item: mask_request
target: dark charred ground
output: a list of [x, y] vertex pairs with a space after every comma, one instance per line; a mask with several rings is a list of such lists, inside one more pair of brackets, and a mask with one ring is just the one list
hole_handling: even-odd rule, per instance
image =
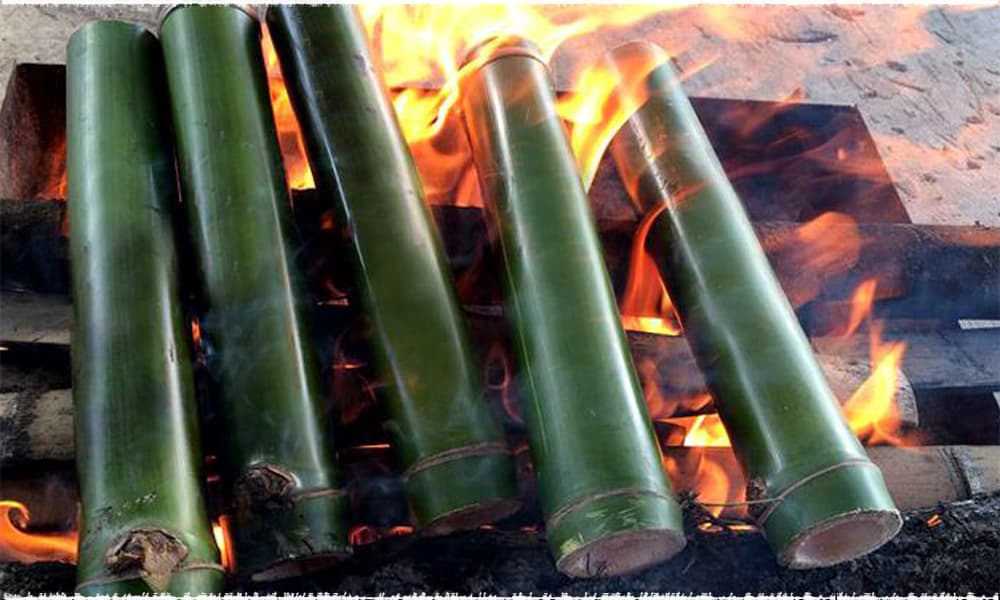
[[[875, 554], [837, 567], [796, 572], [778, 567], [766, 543], [758, 534], [692, 533], [686, 550], [669, 562], [631, 576], [608, 579], [573, 580], [559, 574], [553, 567], [543, 537], [518, 532], [482, 531], [432, 539], [394, 538], [361, 548], [350, 562], [316, 574], [269, 585], [233, 589], [248, 592], [329, 592], [360, 595], [430, 593], [492, 594], [537, 593], [583, 595], [609, 592], [770, 593], [871, 593], [881, 595], [935, 592], [994, 595], [1000, 587], [1000, 493], [908, 514], [902, 533]], [[49, 562], [32, 565], [0, 565], [0, 590], [7, 594], [73, 592], [74, 567]], [[931, 528], [926, 520], [935, 513], [942, 515], [940, 524]]]

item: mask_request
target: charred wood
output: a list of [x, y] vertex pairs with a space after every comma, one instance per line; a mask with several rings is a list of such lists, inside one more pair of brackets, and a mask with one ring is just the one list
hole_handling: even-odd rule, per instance
[[[841, 325], [856, 287], [866, 280], [877, 279], [876, 315], [881, 317], [955, 320], [959, 319], [1000, 319], [1000, 268], [1000, 230], [977, 226], [918, 225], [898, 223], [855, 224], [841, 218], [823, 224], [824, 240], [855, 240], [857, 251], [838, 252], [822, 265], [813, 264], [808, 254], [816, 255], [816, 248], [804, 241], [809, 232], [802, 223], [779, 221], [755, 222], [754, 226], [784, 289], [792, 300], [806, 329], [825, 334]], [[0, 200], [0, 235], [4, 264], [2, 284], [5, 290], [66, 293], [68, 289], [67, 250], [64, 236], [65, 202], [45, 200]], [[499, 291], [481, 210], [437, 205], [433, 210], [464, 304], [496, 304]], [[304, 266], [314, 292], [330, 289], [347, 290], [349, 265], [330, 263], [329, 250], [338, 243], [328, 228], [330, 215], [312, 190], [294, 194], [295, 215], [301, 238]], [[636, 220], [622, 218], [620, 211], [603, 219], [598, 211], [598, 227], [608, 267], [618, 292], [624, 288]], [[622, 202], [624, 192], [619, 181], [598, 181], [591, 194], [591, 204]], [[597, 194], [622, 196], [610, 200], [594, 199]]]

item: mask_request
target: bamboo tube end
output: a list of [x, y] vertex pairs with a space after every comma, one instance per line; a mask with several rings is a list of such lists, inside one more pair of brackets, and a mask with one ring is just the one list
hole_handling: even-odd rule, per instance
[[406, 488], [414, 521], [425, 535], [444, 535], [498, 521], [518, 511], [521, 505], [512, 464], [505, 444], [489, 443], [458, 448], [423, 461], [424, 466], [415, 472], [408, 472]]
[[[166, 20], [175, 10], [200, 5], [184, 4], [165, 4], [158, 10], [156, 18], [156, 26], [155, 31], [158, 33], [162, 31], [163, 24]], [[233, 4], [231, 5], [222, 5], [220, 6], [238, 9], [252, 19], [258, 22], [262, 20], [262, 7], [266, 11], [266, 5]]]
[[643, 40], [636, 40], [624, 43], [614, 47], [606, 53], [605, 60], [621, 72], [626, 73], [647, 73], [653, 68], [669, 61], [669, 55], [659, 46], [651, 42]]
[[461, 508], [450, 513], [442, 515], [426, 525], [422, 532], [429, 536], [440, 536], [474, 529], [486, 524], [494, 523], [514, 514], [521, 508], [522, 504], [520, 500], [515, 498], [500, 498]]
[[675, 530], [640, 530], [626, 531], [601, 538], [569, 554], [557, 563], [557, 570], [571, 577], [578, 578], [621, 576], [640, 571], [671, 558], [686, 546], [686, 538]]
[[562, 510], [558, 510], [547, 518], [546, 533], [560, 572], [575, 578], [620, 576], [645, 569], [670, 558], [682, 550], [686, 544], [680, 509], [673, 498], [658, 492], [629, 489], [601, 493], [578, 499]]
[[531, 41], [517, 35], [500, 35], [487, 38], [472, 46], [465, 54], [460, 63], [462, 69], [478, 70], [494, 60], [507, 56], [524, 56], [536, 59], [544, 63], [540, 48]]
[[792, 569], [820, 568], [855, 559], [876, 550], [895, 536], [902, 526], [902, 518], [895, 507], [878, 468], [869, 463], [848, 463], [829, 468], [826, 472], [808, 478], [783, 495], [782, 500], [773, 506], [772, 512], [761, 515], [764, 532], [775, 551], [779, 564]]
[[859, 512], [841, 515], [811, 527], [790, 543], [778, 556], [778, 560], [781, 565], [792, 569], [806, 569], [826, 567], [858, 558], [876, 550], [894, 537], [901, 527], [902, 523], [899, 513], [894, 511], [859, 511]]

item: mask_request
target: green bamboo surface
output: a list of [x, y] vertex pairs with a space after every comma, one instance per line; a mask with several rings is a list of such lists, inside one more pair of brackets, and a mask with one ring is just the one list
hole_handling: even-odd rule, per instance
[[502, 431], [486, 403], [481, 372], [473, 356], [442, 246], [425, 202], [423, 188], [379, 73], [375, 68], [362, 22], [353, 6], [274, 6], [269, 8], [266, 19], [307, 145], [310, 164], [319, 189], [335, 205], [340, 229], [355, 253], [356, 286], [372, 325], [380, 379], [384, 381], [395, 448], [406, 475], [409, 502], [417, 525], [440, 534], [460, 528], [473, 528], [514, 512], [520, 506], [512, 466]]
[[219, 407], [225, 423], [225, 478], [232, 490], [236, 560], [240, 575], [259, 579], [282, 577], [343, 556], [348, 550], [343, 522], [343, 498], [337, 483], [315, 359], [304, 321], [303, 295], [290, 244], [290, 212], [288, 192], [271, 107], [260, 43], [260, 22], [239, 8], [220, 6], [176, 7], [163, 18], [160, 27], [174, 117], [181, 180], [200, 277], [204, 336], [214, 349], [208, 363], [220, 391]]
[[559, 570], [574, 576], [613, 575], [641, 568], [677, 553], [684, 545], [680, 512], [664, 473], [603, 260], [586, 194], [561, 122], [555, 110], [553, 87], [547, 67], [522, 40], [486, 45], [471, 59], [480, 66], [463, 83], [463, 113], [492, 226], [498, 232], [505, 279], [505, 310], [511, 324], [525, 400], [523, 407], [549, 542]]
[[681, 319], [688, 340], [707, 381], [735, 451], [748, 475], [750, 499], [784, 499], [754, 507], [768, 540], [784, 565], [805, 568], [836, 563], [869, 552], [896, 534], [901, 520], [877, 468], [873, 465], [845, 421], [808, 342], [760, 246], [750, 222], [666, 56], [653, 45], [632, 42], [613, 51], [608, 58], [626, 80], [639, 66], [658, 64], [637, 87], [619, 86], [620, 96], [641, 105], [612, 142], [611, 152], [635, 203], [647, 214], [660, 210], [650, 228], [645, 248], [653, 255]]
[[[220, 593], [224, 578], [203, 497], [202, 463], [187, 326], [181, 310], [172, 216], [178, 201], [160, 44], [153, 35], [138, 25], [103, 20], [83, 26], [70, 39], [67, 50], [67, 151], [74, 313], [72, 358], [76, 452], [82, 510], [77, 591], [88, 594], [168, 592], [172, 594]], [[158, 532], [171, 548], [166, 552], [132, 547], [142, 532]]]

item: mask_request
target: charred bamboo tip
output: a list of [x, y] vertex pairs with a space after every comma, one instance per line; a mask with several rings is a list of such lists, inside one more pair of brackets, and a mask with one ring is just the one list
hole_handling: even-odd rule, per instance
[[894, 537], [902, 527], [902, 519], [897, 511], [863, 511], [840, 515], [818, 524], [799, 535], [779, 554], [778, 561], [781, 565], [793, 569], [804, 569], [826, 567], [858, 558], [876, 550]]
[[663, 529], [647, 529], [626, 531], [603, 537], [577, 549], [558, 562], [557, 569], [568, 576], [578, 578], [609, 577], [625, 575], [645, 569], [673, 557], [685, 547], [686, 541], [684, 535], [675, 530]]
[[[168, 16], [172, 14], [177, 9], [183, 8], [205, 6], [203, 5], [179, 4], [167, 4], [162, 6], [157, 15], [156, 24], [156, 30], [158, 34], [162, 31], [162, 27]], [[256, 21], [260, 21], [262, 16], [261, 10], [261, 6], [257, 5], [224, 5], [230, 8], [234, 8], [243, 12]], [[265, 9], [267, 5], [263, 5]]]
[[465, 54], [461, 62], [461, 68], [469, 67], [475, 70], [479, 70], [492, 61], [507, 56], [524, 56], [532, 58], [544, 63], [544, 58], [539, 47], [531, 41], [517, 35], [499, 35], [490, 37], [471, 47]]
[[422, 530], [422, 534], [430, 536], [437, 536], [475, 529], [481, 526], [499, 521], [517, 512], [521, 508], [522, 504], [520, 500], [515, 498], [502, 498], [464, 507], [441, 516], [428, 523]]

